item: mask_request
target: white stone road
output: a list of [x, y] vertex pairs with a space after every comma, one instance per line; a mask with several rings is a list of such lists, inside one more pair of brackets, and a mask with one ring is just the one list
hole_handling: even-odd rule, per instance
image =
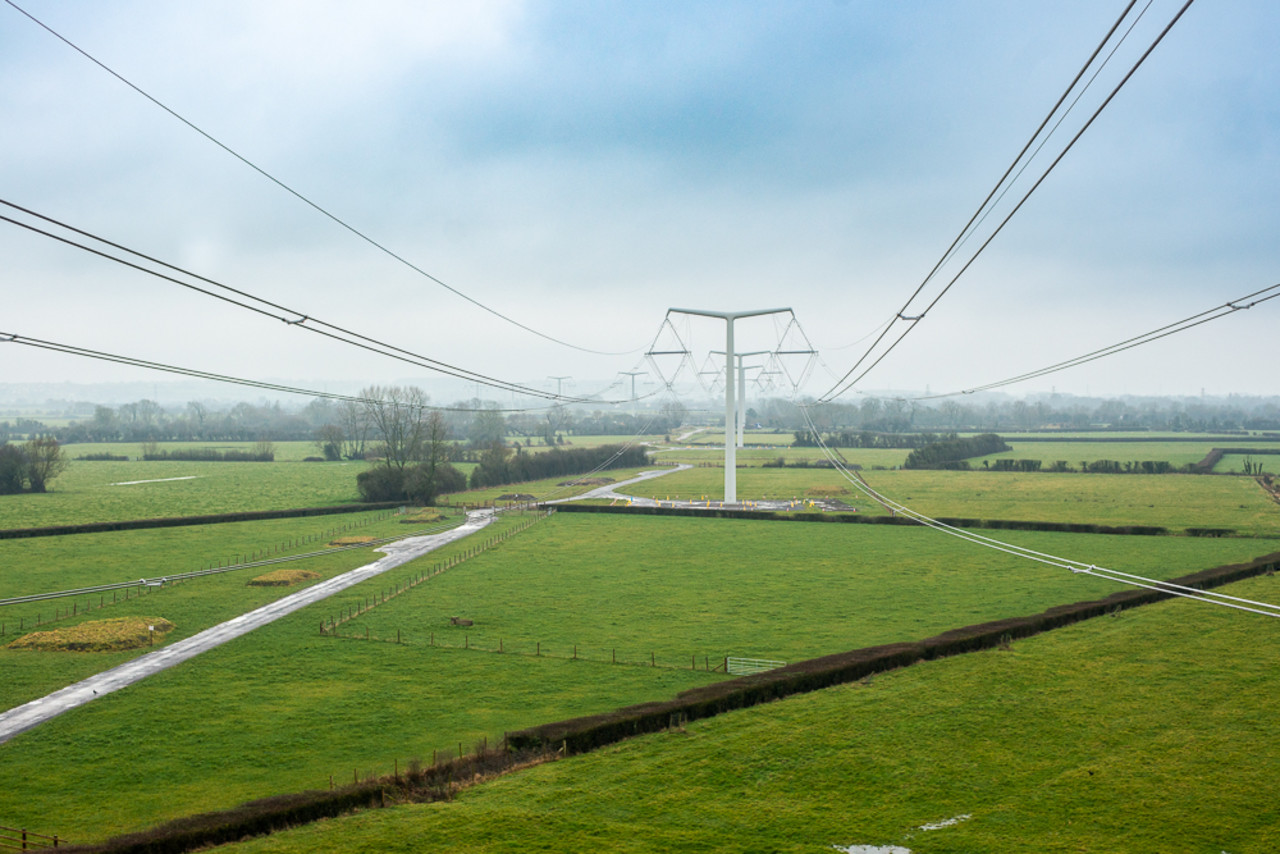
[[576, 496], [545, 502], [549, 504], [555, 504], [588, 499], [598, 499], [607, 498], [632, 501], [640, 506], [656, 504], [653, 499], [640, 498], [617, 492], [619, 488], [646, 481], [675, 472], [693, 468], [688, 463], [644, 472], [635, 477], [621, 482], [605, 485]]
[[378, 548], [386, 557], [305, 589], [158, 650], [93, 676], [46, 696], [0, 714], [0, 743], [57, 715], [180, 663], [280, 618], [410, 561], [483, 528], [493, 520], [492, 510], [471, 512], [463, 525], [439, 534], [409, 538]]

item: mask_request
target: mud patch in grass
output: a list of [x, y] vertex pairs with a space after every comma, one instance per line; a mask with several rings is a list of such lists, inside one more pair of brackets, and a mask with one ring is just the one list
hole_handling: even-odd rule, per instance
[[313, 571], [300, 569], [281, 569], [256, 577], [248, 582], [248, 586], [268, 586], [272, 587], [285, 586], [290, 586], [312, 580], [320, 577], [319, 573]]

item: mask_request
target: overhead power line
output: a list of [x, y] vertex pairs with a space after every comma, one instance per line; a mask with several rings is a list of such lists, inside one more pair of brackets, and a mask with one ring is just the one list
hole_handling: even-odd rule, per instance
[[482, 310], [514, 326], [543, 339], [568, 348], [595, 355], [617, 356], [638, 352], [636, 348], [623, 351], [603, 351], [580, 346], [540, 331], [507, 315], [454, 287], [397, 253], [253, 162], [135, 84], [11, 0], [4, 0], [14, 9], [97, 66], [183, 124], [257, 173], [341, 227], [401, 264]]
[[1024, 147], [939, 261], [903, 305], [894, 318], [909, 325], [860, 372], [853, 376], [876, 352], [896, 323], [886, 326], [853, 366], [817, 402], [828, 402], [846, 393], [884, 360], [932, 310], [1017, 213], [1131, 78], [1195, 0], [1187, 0], [1170, 21], [1159, 33], [1101, 103], [1012, 208], [949, 281], [922, 309], [908, 315], [912, 304], [960, 244], [970, 236], [970, 228], [981, 218], [985, 219], [989, 203], [999, 194], [1003, 197], [1002, 187], [1107, 43], [1113, 36], [1134, 5], [1131, 0]]
[[935, 520], [883, 495], [849, 470], [845, 464], [824, 442], [806, 407], [802, 407], [810, 430], [825, 456], [851, 485], [892, 512], [913, 520], [932, 529], [967, 542], [1027, 560], [1122, 584], [1151, 590], [1171, 596], [1193, 599], [1206, 603], [1280, 619], [1280, 605], [1237, 597], [1107, 568], [1018, 546]]
[[[128, 356], [6, 332], [0, 332], [0, 344], [11, 343], [59, 353], [206, 380], [243, 386], [257, 389], [362, 404], [389, 405], [386, 401], [372, 399], [356, 395], [349, 395], [239, 377]], [[534, 407], [513, 408], [485, 407], [481, 408], [399, 404], [390, 404], [416, 409], [446, 412], [473, 412], [490, 411], [515, 413], [520, 412], [546, 411], [549, 407], [542, 408]]]
[[[188, 289], [252, 312], [337, 341], [439, 373], [502, 390], [569, 403], [610, 403], [623, 401], [603, 401], [590, 397], [567, 397], [497, 378], [424, 356], [322, 320], [300, 310], [287, 307], [190, 271], [4, 199], [0, 198], [0, 204], [120, 252], [126, 253], [137, 260], [123, 258], [106, 249], [93, 246], [9, 216], [0, 215], [0, 220]], [[218, 289], [221, 293], [161, 271], [166, 270]], [[158, 270], [140, 263], [141, 260], [163, 269]]]
[[914, 397], [910, 400], [931, 400], [990, 390], [1044, 376], [1084, 364], [1149, 343], [1256, 306], [1280, 296], [1279, 283], [1230, 301], [1214, 308], [1200, 312], [1178, 321], [1085, 354], [1009, 378], [972, 387], [961, 391]]

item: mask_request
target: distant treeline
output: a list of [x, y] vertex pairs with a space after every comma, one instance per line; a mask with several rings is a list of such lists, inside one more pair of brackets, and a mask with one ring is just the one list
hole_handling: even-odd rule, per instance
[[1010, 446], [997, 434], [988, 433], [964, 438], [952, 438], [928, 444], [913, 451], [908, 455], [903, 465], [905, 469], [961, 469], [970, 468], [966, 459], [1011, 450]]
[[600, 469], [632, 468], [648, 465], [649, 460], [644, 448], [637, 446], [627, 448], [617, 445], [604, 445], [592, 448], [553, 449], [537, 453], [512, 453], [504, 446], [494, 446], [483, 453], [479, 464], [470, 477], [470, 487], [474, 489], [549, 478], [582, 474]]
[[[937, 434], [928, 432], [922, 433], [889, 433], [868, 431], [842, 430], [822, 434], [822, 444], [828, 447], [843, 448], [916, 449], [936, 442], [954, 440], [958, 437], [956, 433]], [[811, 431], [795, 430], [794, 435], [793, 447], [818, 447], [818, 442]]]
[[159, 449], [144, 450], [143, 461], [185, 461], [208, 462], [274, 462], [274, 450], [269, 443], [259, 443], [252, 451], [232, 449], [221, 451], [211, 448], [163, 450]]

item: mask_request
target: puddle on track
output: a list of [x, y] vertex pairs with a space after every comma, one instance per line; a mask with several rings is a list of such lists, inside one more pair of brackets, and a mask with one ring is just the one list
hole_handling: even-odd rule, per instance
[[961, 814], [945, 820], [935, 823], [926, 824], [919, 827], [918, 830], [923, 831], [932, 831], [954, 826], [973, 817], [971, 814]]

